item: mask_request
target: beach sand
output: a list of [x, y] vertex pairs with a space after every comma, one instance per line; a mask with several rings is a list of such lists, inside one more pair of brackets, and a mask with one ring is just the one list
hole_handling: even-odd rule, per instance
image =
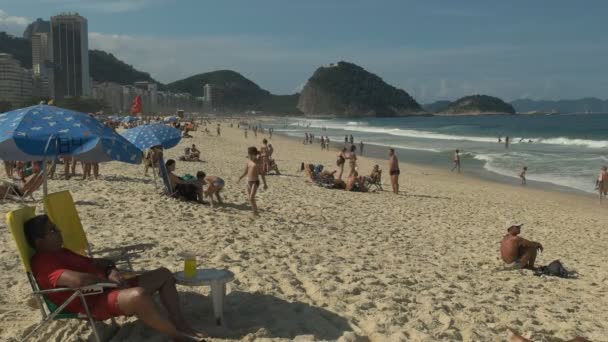
[[[284, 176], [267, 176], [269, 189], [258, 194], [261, 217], [252, 221], [245, 195], [245, 181], [236, 182], [245, 167], [247, 146], [260, 146], [263, 136], [244, 138], [242, 133], [223, 124], [222, 137], [206, 136], [200, 130], [165, 155], [175, 158], [190, 144], [195, 143], [202, 152], [203, 163], [177, 161], [177, 174], [194, 173], [199, 170], [225, 178], [224, 205], [216, 208], [161, 197], [151, 177], [143, 177], [143, 166], [108, 162], [101, 165], [102, 181], [50, 180], [49, 192], [70, 189], [93, 249], [152, 242], [155, 246], [136, 259], [135, 269], [151, 269], [162, 266], [177, 271], [183, 267], [178, 254], [186, 249], [197, 253], [200, 268], [229, 268], [236, 276], [230, 285], [225, 306], [226, 328], [215, 328], [207, 288], [179, 287], [185, 312], [194, 326], [208, 331], [212, 341], [300, 341], [323, 340], [358, 341], [505, 341], [507, 327], [511, 327], [538, 341], [582, 335], [594, 341], [608, 341], [608, 274], [606, 246], [608, 226], [608, 203], [601, 207], [594, 198], [492, 183], [440, 170], [401, 163], [401, 195], [391, 194], [386, 160], [359, 159], [361, 174], [368, 174], [375, 162], [383, 168], [384, 193], [355, 193], [323, 189], [306, 182], [304, 175], [296, 172], [301, 161], [335, 166], [336, 152], [321, 151], [319, 145], [303, 145], [291, 139], [273, 136], [274, 155]], [[0, 238], [0, 341], [19, 337], [39, 320], [39, 311], [31, 305], [30, 290], [12, 239], [3, 220]], [[499, 256], [499, 245], [507, 219], [523, 221], [522, 237], [542, 242], [545, 250], [536, 261], [542, 265], [559, 258], [567, 268], [580, 272], [580, 279], [570, 280], [534, 276], [531, 271], [503, 271]], [[119, 318], [115, 327], [108, 321], [98, 324], [105, 337], [115, 341], [163, 341], [167, 340], [133, 318]], [[53, 322], [36, 337], [41, 341], [77, 341], [92, 336], [86, 322]], [[20, 205], [6, 201], [0, 203], [2, 214]]]

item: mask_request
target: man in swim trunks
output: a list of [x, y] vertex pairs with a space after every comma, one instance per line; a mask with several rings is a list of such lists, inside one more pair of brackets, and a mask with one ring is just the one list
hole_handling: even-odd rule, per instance
[[249, 159], [246, 165], [244, 172], [241, 176], [238, 181], [239, 181], [246, 176], [248, 181], [247, 185], [247, 189], [248, 199], [252, 207], [253, 215], [255, 216], [259, 216], [258, 210], [255, 197], [260, 185], [259, 177], [261, 176], [265, 190], [268, 189], [264, 173], [262, 172], [262, 168], [260, 164], [259, 152], [256, 147], [253, 146], [248, 148], [248, 157]]
[[454, 163], [453, 167], [451, 170], [452, 173], [456, 168], [459, 174], [460, 173], [461, 163], [460, 158], [459, 151], [457, 148], [454, 153], [453, 159], [453, 163]]
[[392, 188], [394, 193], [397, 194], [399, 193], [399, 177], [400, 173], [399, 164], [398, 160], [395, 154], [395, 152], [393, 148], [389, 148], [389, 173], [391, 181]]
[[608, 168], [607, 166], [603, 166], [598, 177], [596, 185], [599, 192], [600, 204], [601, 204], [603, 198], [608, 196]]
[[[197, 332], [188, 325], [181, 311], [174, 279], [172, 274], [167, 268], [161, 268], [141, 274], [134, 278], [125, 280], [112, 261], [105, 259], [96, 259], [83, 256], [62, 247], [63, 242], [60, 230], [46, 215], [39, 215], [25, 222], [24, 231], [27, 242], [36, 252], [31, 260], [31, 268], [37, 283], [41, 289], [68, 288], [77, 288], [102, 283], [114, 283], [119, 287], [106, 289], [103, 293], [84, 297], [92, 316], [98, 320], [105, 320], [112, 317], [127, 315], [135, 315], [146, 325], [178, 341], [197, 341], [204, 337], [202, 333]], [[65, 302], [73, 293], [69, 291], [48, 294], [46, 298], [58, 306]], [[66, 311], [74, 313], [86, 313], [83, 303], [78, 298], [66, 306]], [[166, 309], [169, 317], [165, 318], [156, 307], [153, 297], [155, 293], [159, 294], [161, 302]]]
[[207, 183], [207, 189], [203, 192], [204, 196], [209, 197], [211, 208], [214, 204], [213, 199], [213, 195], [215, 195], [219, 204], [222, 204], [222, 200], [220, 196], [220, 193], [223, 189], [225, 185], [225, 181], [221, 178], [216, 176], [207, 176], [204, 172], [200, 171], [197, 174], [197, 178], [204, 183]]
[[501, 243], [501, 257], [507, 268], [520, 269], [524, 268], [534, 270], [534, 264], [538, 250], [543, 251], [543, 247], [540, 243], [529, 241], [519, 236], [522, 224], [513, 223], [509, 223], [506, 225], [508, 233], [503, 237]]

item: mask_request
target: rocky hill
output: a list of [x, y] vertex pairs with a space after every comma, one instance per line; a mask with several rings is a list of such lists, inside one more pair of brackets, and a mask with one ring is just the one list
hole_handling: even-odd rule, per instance
[[438, 101], [422, 105], [422, 108], [426, 111], [430, 113], [438, 112], [449, 106], [452, 102], [447, 100], [442, 100]]
[[235, 111], [254, 110], [277, 114], [281, 113], [290, 114], [298, 114], [296, 107], [297, 101], [297, 95], [287, 95], [283, 96], [273, 95], [239, 73], [231, 70], [220, 70], [195, 75], [190, 77], [167, 84], [166, 88], [172, 91], [179, 92], [188, 92], [195, 96], [203, 96], [203, 85], [210, 84], [217, 88], [222, 97], [221, 101], [224, 105], [224, 110], [229, 111]]
[[298, 109], [308, 116], [388, 117], [424, 114], [423, 108], [407, 93], [386, 83], [378, 76], [367, 71], [361, 67], [351, 63], [340, 62], [326, 67], [319, 67], [306, 84], [301, 93], [298, 103]]
[[485, 95], [473, 95], [461, 98], [453, 102], [448, 106], [437, 113], [438, 114], [457, 115], [461, 114], [466, 115], [501, 114], [515, 114], [514, 107], [498, 98]]

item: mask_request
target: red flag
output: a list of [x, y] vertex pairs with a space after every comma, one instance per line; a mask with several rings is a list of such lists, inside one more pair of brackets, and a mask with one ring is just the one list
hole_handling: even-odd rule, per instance
[[130, 111], [131, 114], [141, 114], [142, 112], [142, 102], [141, 95], [140, 97], [139, 95], [135, 97], [132, 103]]

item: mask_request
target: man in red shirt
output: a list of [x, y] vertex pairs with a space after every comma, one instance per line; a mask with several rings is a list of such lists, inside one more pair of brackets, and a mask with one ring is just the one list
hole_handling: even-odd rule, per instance
[[[46, 215], [39, 215], [26, 222], [24, 228], [28, 244], [37, 251], [31, 260], [31, 268], [40, 289], [66, 288], [77, 288], [100, 283], [116, 283], [119, 288], [106, 291], [104, 293], [85, 297], [87, 304], [93, 317], [99, 320], [104, 320], [115, 316], [128, 315], [135, 315], [147, 325], [178, 341], [198, 341], [203, 337], [202, 333], [197, 332], [188, 325], [180, 310], [177, 291], [172, 273], [166, 267], [141, 274], [134, 279], [124, 280], [112, 261], [104, 259], [96, 259], [82, 256], [62, 247], [63, 241], [59, 230]], [[59, 306], [70, 296], [70, 292], [49, 294], [46, 296], [50, 301]], [[66, 311], [76, 313], [85, 313], [81, 300], [76, 299], [66, 307]], [[170, 319], [163, 317], [155, 305], [152, 296], [157, 291]]]

